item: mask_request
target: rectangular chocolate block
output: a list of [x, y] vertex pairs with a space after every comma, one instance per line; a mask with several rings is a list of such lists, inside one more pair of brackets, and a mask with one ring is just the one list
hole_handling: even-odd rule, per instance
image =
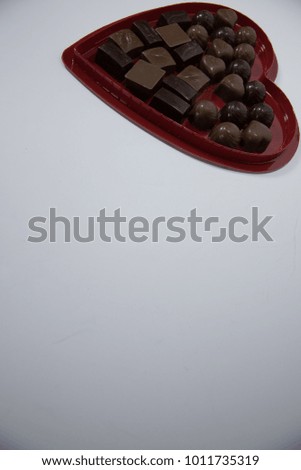
[[148, 50], [142, 52], [142, 57], [150, 63], [159, 67], [169, 73], [175, 70], [176, 66], [176, 62], [175, 61], [171, 55], [165, 48], [161, 47], [155, 47], [157, 48], [147, 49]]
[[98, 47], [95, 62], [112, 75], [118, 79], [122, 80], [125, 74], [130, 68], [132, 65], [132, 59], [126, 54], [112, 41], [107, 41], [107, 42]]
[[162, 44], [162, 40], [161, 38], [155, 30], [155, 29], [151, 27], [149, 23], [146, 21], [140, 20], [142, 21], [137, 21], [133, 23], [132, 29], [144, 44], [148, 47], [156, 47], [161, 45]]
[[174, 48], [191, 41], [190, 37], [186, 34], [186, 33], [177, 23], [169, 25], [160, 27], [156, 29], [156, 30], [163, 40], [166, 45], [170, 48]]
[[183, 99], [188, 102], [192, 102], [194, 100], [198, 93], [196, 90], [183, 80], [172, 74], [165, 77], [162, 82], [163, 86], [179, 96]]
[[210, 82], [210, 78], [199, 69], [193, 65], [189, 65], [191, 66], [186, 67], [182, 72], [178, 74], [178, 77], [182, 79], [191, 86], [198, 92], [204, 89]]
[[165, 71], [164, 71], [158, 67], [143, 60], [138, 60], [133, 67], [129, 70], [125, 76], [126, 82], [126, 86], [131, 89], [133, 93], [142, 98], [150, 96], [158, 87], [161, 81], [165, 74]]
[[201, 46], [195, 41], [191, 41], [178, 47], [173, 50], [173, 54], [179, 66], [182, 68], [189, 65], [197, 63], [200, 59], [203, 53], [203, 50]]
[[178, 122], [182, 121], [188, 113], [190, 109], [190, 105], [174, 93], [164, 88], [162, 88], [154, 95], [150, 105], [163, 114], [172, 119]]
[[134, 32], [129, 29], [124, 29], [114, 33], [110, 35], [110, 39], [121, 48], [121, 50], [133, 58], [137, 57], [145, 47], [142, 42]]
[[192, 22], [189, 16], [185, 11], [181, 10], [177, 10], [173, 11], [169, 11], [161, 14], [157, 26], [170, 25], [168, 24], [178, 23], [183, 29], [187, 30], [190, 26]]

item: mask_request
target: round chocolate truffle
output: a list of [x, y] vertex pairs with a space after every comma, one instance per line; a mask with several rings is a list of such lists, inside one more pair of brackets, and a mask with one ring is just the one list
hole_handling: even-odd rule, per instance
[[223, 27], [221, 27], [215, 30], [212, 35], [212, 39], [221, 39], [228, 43], [232, 46], [235, 44], [235, 33], [233, 29], [229, 27], [225, 26]]
[[251, 65], [253, 65], [256, 56], [254, 48], [250, 44], [244, 43], [240, 43], [242, 44], [237, 45], [234, 50], [234, 58], [237, 59], [242, 59], [246, 61]]
[[248, 120], [248, 110], [246, 106], [242, 102], [236, 101], [232, 101], [225, 105], [221, 110], [219, 115], [220, 121], [225, 122], [231, 122], [235, 124], [240, 128], [244, 127]]
[[231, 45], [221, 39], [214, 39], [210, 46], [209, 45], [207, 53], [215, 56], [223, 60], [227, 63], [231, 61], [233, 58], [234, 51]]
[[216, 122], [218, 118], [218, 109], [212, 101], [206, 100], [201, 100], [194, 105], [189, 116], [189, 118], [196, 127], [201, 130], [206, 130], [211, 129]]
[[222, 9], [224, 8], [217, 10], [216, 17], [216, 25], [219, 26], [227, 26], [233, 28], [235, 24], [237, 21], [238, 17], [235, 11], [231, 9]]
[[201, 26], [203, 25], [195, 24], [197, 25], [192, 25], [187, 31], [188, 36], [193, 40], [194, 40], [199, 43], [202, 48], [206, 48], [209, 36], [207, 31], [205, 27]]
[[245, 89], [245, 101], [247, 105], [251, 106], [255, 104], [263, 102], [265, 98], [266, 94], [266, 90], [265, 85], [261, 82], [256, 80], [247, 83]]
[[273, 110], [270, 106], [265, 103], [256, 103], [249, 111], [249, 119], [252, 120], [259, 121], [268, 127], [271, 127], [272, 124], [274, 119], [274, 114]]
[[243, 43], [247, 43], [253, 46], [255, 46], [257, 38], [257, 36], [256, 32], [253, 27], [245, 26], [239, 29], [236, 34], [236, 43], [239, 44]]
[[228, 71], [230, 73], [236, 74], [241, 76], [245, 83], [248, 81], [251, 75], [251, 68], [247, 61], [246, 61], [242, 59], [235, 59], [230, 65]]
[[234, 124], [230, 122], [225, 122], [216, 125], [210, 133], [209, 138], [215, 142], [228, 147], [235, 148], [239, 147], [241, 137], [241, 133], [238, 127]]
[[215, 19], [213, 14], [207, 10], [202, 10], [197, 13], [193, 19], [193, 23], [201, 25], [206, 28], [206, 30], [210, 33], [212, 32], [214, 27]]
[[215, 92], [223, 101], [228, 102], [232, 101], [241, 100], [245, 93], [245, 89], [244, 84], [242, 78], [238, 75], [230, 74], [223, 78], [223, 79], [218, 85], [215, 90]]
[[245, 150], [250, 152], [259, 153], [264, 152], [268, 146], [272, 139], [272, 133], [270, 129], [266, 126], [260, 122], [253, 120], [244, 130], [242, 133], [242, 145]]

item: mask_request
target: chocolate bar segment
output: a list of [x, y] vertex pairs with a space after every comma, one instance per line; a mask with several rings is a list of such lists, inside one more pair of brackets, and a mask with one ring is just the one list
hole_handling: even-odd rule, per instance
[[168, 89], [182, 98], [188, 102], [192, 102], [194, 100], [198, 93], [196, 90], [183, 80], [175, 75], [172, 74], [165, 77], [164, 78], [162, 84], [163, 82], [164, 87]]
[[158, 87], [161, 81], [165, 74], [165, 71], [164, 71], [158, 67], [143, 60], [138, 60], [133, 67], [129, 70], [125, 76], [126, 82], [126, 86], [132, 90], [134, 94], [142, 98], [150, 96]]
[[124, 29], [114, 33], [110, 35], [110, 39], [121, 48], [121, 50], [133, 58], [138, 56], [144, 48], [145, 46], [135, 33], [129, 29]]
[[192, 41], [185, 44], [174, 49], [173, 53], [179, 66], [182, 68], [189, 65], [196, 63], [200, 58], [203, 53], [203, 50], [201, 46], [196, 41]]
[[95, 62], [112, 75], [118, 79], [122, 80], [125, 74], [130, 68], [132, 65], [132, 59], [126, 54], [112, 41], [107, 41], [107, 42], [98, 47], [96, 55]]
[[142, 53], [142, 57], [150, 63], [157, 66], [162, 69], [169, 73], [176, 69], [176, 63], [172, 56], [171, 55], [165, 48], [161, 47], [155, 47], [157, 48], [148, 49]]
[[170, 48], [174, 48], [181, 45], [191, 41], [189, 37], [186, 33], [178, 24], [174, 23], [174, 24], [159, 27], [156, 30], [163, 40], [166, 45]]
[[204, 89], [210, 82], [210, 78], [199, 69], [196, 67], [191, 65], [187, 67], [182, 71], [182, 72], [178, 74], [178, 77], [182, 79], [198, 92]]
[[178, 122], [182, 121], [190, 110], [190, 105], [184, 100], [175, 94], [164, 88], [162, 88], [154, 95], [150, 105], [163, 114], [172, 119]]
[[162, 44], [162, 40], [161, 38], [155, 30], [155, 29], [151, 27], [149, 23], [147, 21], [141, 20], [142, 21], [137, 21], [133, 23], [132, 29], [135, 33], [140, 39], [147, 47], [156, 47], [161, 45]]
[[178, 11], [169, 11], [161, 14], [157, 26], [161, 26], [168, 25], [175, 23], [179, 24], [184, 30], [187, 30], [191, 24], [191, 20], [189, 16], [185, 11], [180, 10]]

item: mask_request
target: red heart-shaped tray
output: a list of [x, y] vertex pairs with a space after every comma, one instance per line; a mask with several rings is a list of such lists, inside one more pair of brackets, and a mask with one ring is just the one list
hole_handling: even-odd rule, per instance
[[[191, 17], [201, 10], [206, 9], [213, 13], [225, 6], [203, 3], [184, 3], [159, 8], [136, 14], [103, 27], [80, 40], [65, 50], [62, 56], [62, 60], [69, 71], [77, 77], [80, 81], [105, 102], [127, 118], [160, 139], [182, 151], [202, 160], [231, 169], [255, 173], [273, 171], [283, 167], [293, 156], [297, 150], [299, 139], [299, 132], [298, 125], [292, 105], [286, 96], [274, 83], [278, 69], [277, 60], [271, 44], [267, 36], [261, 28], [246, 16], [236, 11], [238, 19], [235, 29], [242, 26], [252, 26], [257, 32], [257, 41], [255, 49], [256, 57], [252, 70], [251, 80], [259, 80], [263, 82], [267, 91], [266, 101], [274, 110], [275, 118], [271, 128], [273, 138], [265, 152], [258, 154], [230, 148], [218, 144], [208, 139], [208, 134], [191, 126], [187, 120], [180, 124], [168, 118], [132, 94], [123, 84], [115, 79], [95, 63], [97, 48], [113, 33], [124, 28], [131, 28], [134, 21], [146, 20], [154, 27], [162, 13], [174, 10], [185, 10]], [[209, 86], [200, 96], [206, 99], [210, 99], [216, 103], [218, 107], [222, 107], [222, 102], [213, 92], [213, 86]]]

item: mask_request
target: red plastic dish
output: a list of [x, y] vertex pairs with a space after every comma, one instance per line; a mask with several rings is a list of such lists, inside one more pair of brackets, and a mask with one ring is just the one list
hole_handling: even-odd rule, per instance
[[[265, 84], [267, 91], [266, 101], [274, 110], [275, 118], [271, 128], [273, 136], [272, 141], [265, 152], [260, 154], [246, 152], [225, 147], [215, 143], [208, 139], [208, 133], [202, 132], [191, 126], [188, 120], [180, 124], [163, 115], [136, 97], [120, 82], [116, 80], [94, 62], [98, 46], [106, 40], [112, 33], [124, 28], [130, 28], [133, 22], [143, 19], [155, 26], [162, 12], [173, 10], [184, 10], [192, 16], [202, 9], [206, 9], [214, 13], [220, 8], [226, 8], [220, 5], [203, 3], [184, 3], [159, 8], [136, 14], [103, 27], [80, 40], [65, 50], [62, 56], [63, 61], [68, 70], [101, 99], [127, 118], [160, 139], [182, 151], [202, 160], [230, 169], [256, 173], [273, 171], [282, 167], [291, 160], [297, 149], [299, 140], [299, 128], [293, 108], [287, 97], [274, 83], [278, 69], [277, 60], [271, 44], [267, 36], [261, 28], [250, 19], [237, 11], [238, 19], [236, 27], [245, 26], [251, 26], [257, 31], [256, 58], [252, 70], [251, 80], [260, 80]], [[199, 97], [212, 99], [218, 107], [222, 107], [223, 103], [213, 92], [213, 87], [209, 86]]]

